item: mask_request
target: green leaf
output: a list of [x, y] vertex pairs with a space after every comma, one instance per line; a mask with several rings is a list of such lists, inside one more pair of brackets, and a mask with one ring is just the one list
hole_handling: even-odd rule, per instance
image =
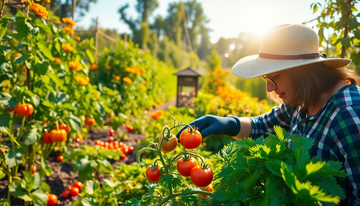
[[85, 51], [88, 57], [91, 64], [95, 63], [94, 62], [94, 58], [92, 53], [89, 49], [85, 49], [87, 50]]
[[37, 44], [36, 44], [38, 48], [48, 59], [52, 61], [53, 59], [53, 57], [50, 50], [46, 44], [45, 42], [40, 43], [39, 41]]
[[7, 127], [8, 129], [10, 122], [11, 118], [10, 113], [2, 113], [4, 114], [0, 114], [0, 127]]
[[56, 85], [61, 87], [62, 86], [63, 86], [61, 79], [55, 74], [53, 73], [48, 72], [46, 75], [50, 77], [50, 78]]
[[7, 25], [9, 20], [10, 21], [12, 20], [7, 16], [3, 16], [0, 20], [0, 39], [2, 39], [5, 34], [7, 30]]
[[263, 172], [259, 170], [257, 171], [246, 178], [243, 183], [244, 183], [243, 187], [245, 191], [249, 191], [253, 190], [254, 187], [256, 183], [260, 177], [260, 174]]
[[0, 200], [0, 206], [11, 206], [11, 204], [9, 200], [4, 198], [3, 198], [1, 199]]
[[11, 46], [7, 45], [0, 45], [0, 49], [2, 52], [5, 57], [10, 51], [11, 53]]
[[84, 186], [83, 188], [87, 194], [91, 194], [90, 195], [95, 193], [99, 191], [99, 187], [100, 188], [98, 183], [92, 180], [88, 180], [90, 181], [86, 181]]
[[73, 130], [74, 129], [79, 132], [80, 132], [82, 131], [82, 127], [80, 119], [76, 116], [74, 115], [70, 112], [69, 111], [69, 116], [70, 117], [66, 118], [67, 122], [71, 123], [70, 124], [70, 126]]
[[4, 178], [6, 175], [6, 174], [3, 168], [1, 166], [0, 171], [0, 180]]
[[25, 201], [32, 201], [32, 198], [26, 194], [27, 193], [23, 190], [19, 181], [15, 181], [10, 184], [8, 188], [10, 193], [14, 196], [24, 200]]
[[40, 189], [44, 191], [44, 192], [51, 193], [51, 188], [46, 182], [42, 182], [39, 188]]
[[[97, 198], [89, 197], [85, 197], [81, 199], [82, 206], [95, 206], [99, 205], [99, 204], [96, 199]], [[106, 205], [110, 205], [109, 204], [108, 200]]]
[[41, 156], [41, 172], [44, 172], [46, 176], [50, 176], [52, 171], [52, 167], [49, 166], [47, 162], [44, 158], [45, 157]]
[[29, 145], [33, 144], [41, 138], [41, 134], [37, 131], [37, 128], [32, 128], [29, 130], [27, 130], [24, 136], [24, 143], [25, 145]]
[[50, 34], [52, 34], [51, 30], [47, 24], [46, 21], [45, 21], [41, 19], [36, 19], [34, 25], [35, 26], [39, 27], [46, 32]]
[[110, 173], [112, 170], [113, 172], [113, 168], [111, 164], [108, 160], [105, 159], [103, 160], [98, 159], [95, 161], [99, 163], [99, 173]]
[[282, 191], [283, 188], [279, 188], [279, 185], [281, 185], [281, 182], [277, 182], [274, 178], [269, 178], [266, 180], [265, 187], [265, 199], [267, 203], [268, 204], [262, 204], [265, 205], [274, 206], [285, 205], [285, 204], [282, 200], [287, 199], [284, 197], [285, 195]]
[[272, 172], [272, 174], [273, 174], [280, 177], [282, 176], [280, 170], [281, 163], [279, 162], [268, 160], [270, 161], [266, 161], [265, 164], [268, 170]]
[[109, 192], [115, 191], [114, 190], [114, 189], [118, 184], [113, 181], [108, 179], [105, 179], [103, 180], [102, 191]]
[[277, 136], [280, 141], [284, 141], [284, 137], [283, 130], [280, 126], [274, 126], [274, 130]]
[[7, 154], [5, 156], [5, 163], [9, 166], [7, 167], [11, 168], [18, 165], [22, 164], [23, 160], [22, 156], [24, 155], [24, 151], [20, 148], [16, 147], [12, 148], [11, 148]]
[[91, 180], [93, 177], [94, 170], [89, 164], [88, 166], [78, 172], [78, 175], [81, 182], [83, 182], [87, 180]]
[[32, 197], [32, 198], [35, 206], [42, 206], [47, 204], [48, 196], [46, 193], [41, 190], [37, 189], [39, 190], [36, 190], [29, 195]]
[[51, 66], [49, 62], [50, 61], [41, 61], [43, 62], [39, 62], [37, 63], [38, 73], [40, 76], [44, 75], [49, 71], [47, 70], [51, 69]]
[[26, 60], [30, 57], [31, 57], [31, 55], [23, 54], [23, 55], [15, 59], [16, 64], [17, 63], [20, 63]]

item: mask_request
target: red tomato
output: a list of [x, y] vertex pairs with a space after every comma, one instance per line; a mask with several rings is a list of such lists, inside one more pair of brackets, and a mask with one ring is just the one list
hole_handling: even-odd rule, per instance
[[[212, 185], [209, 185], [205, 187], [200, 188], [204, 191], [214, 192], [212, 191], [214, 191]], [[201, 194], [199, 195], [205, 198], [209, 197], [208, 196], [208, 195]]]
[[116, 135], [115, 134], [114, 130], [112, 129], [109, 130], [109, 135], [112, 136]]
[[67, 133], [68, 134], [70, 130], [70, 129], [69, 125], [65, 124], [61, 124], [60, 126], [59, 124], [59, 129], [64, 129]]
[[83, 184], [79, 181], [77, 181], [73, 183], [73, 187], [77, 187], [79, 190], [80, 192], [83, 186]]
[[58, 157], [57, 155], [57, 161], [60, 162], [63, 160], [63, 156], [59, 155]]
[[86, 118], [85, 120], [85, 124], [90, 126], [94, 124], [95, 123], [95, 119], [93, 118]]
[[32, 165], [32, 174], [36, 173], [37, 169], [35, 165]]
[[72, 187], [70, 190], [70, 194], [73, 196], [77, 196], [79, 194], [80, 190], [76, 187]]
[[66, 140], [67, 136], [67, 132], [63, 129], [58, 129], [60, 130], [51, 130], [50, 134], [50, 138], [52, 142], [61, 142], [65, 140]]
[[54, 194], [49, 194], [48, 197], [47, 205], [56, 205], [56, 204], [58, 200], [57, 196]]
[[34, 109], [32, 105], [27, 103], [25, 104], [20, 104], [15, 107], [15, 112], [18, 116], [22, 117], [31, 115], [33, 113]]
[[95, 143], [95, 145], [101, 145], [101, 141], [100, 140], [96, 140]]
[[189, 131], [189, 127], [188, 129], [183, 130], [181, 134], [180, 135], [180, 142], [184, 148], [189, 149], [195, 149], [200, 145], [202, 140], [202, 136], [200, 132], [197, 130]]
[[49, 134], [46, 130], [45, 132], [42, 136], [41, 138], [44, 144], [52, 144], [53, 142], [50, 138], [50, 132]]
[[68, 199], [70, 196], [71, 195], [69, 190], [68, 189], [64, 191], [63, 191], [61, 195], [63, 199]]
[[[164, 139], [162, 144], [161, 149], [166, 152], [170, 152], [174, 150], [176, 148], [177, 144], [177, 139], [175, 135], [174, 134], [170, 134], [170, 138], [168, 139]], [[162, 137], [160, 137], [159, 140], [159, 145], [162, 139]]]
[[134, 147], [130, 146], [129, 148], [128, 146], [128, 152], [129, 154], [133, 152], [134, 151]]
[[108, 139], [108, 142], [112, 142], [114, 139], [111, 135]]
[[132, 132], [133, 130], [133, 126], [128, 124], [125, 125], [125, 126], [128, 132]]
[[160, 172], [159, 172], [162, 167], [163, 166], [159, 165], [158, 166], [157, 168], [152, 170], [152, 168], [153, 167], [149, 166], [146, 171], [146, 176], [149, 181], [154, 182], [159, 182], [160, 180], [160, 176], [161, 176]]
[[186, 160], [185, 160], [182, 158], [177, 161], [177, 170], [179, 173], [180, 174], [185, 177], [189, 177], [190, 175], [190, 173], [193, 168], [193, 167], [197, 166], [197, 164], [196, 160], [192, 157], [190, 159]]
[[205, 187], [209, 185], [212, 182], [213, 178], [213, 173], [211, 169], [209, 168], [205, 169], [198, 166], [194, 166], [190, 173], [190, 177], [193, 184], [199, 187]]

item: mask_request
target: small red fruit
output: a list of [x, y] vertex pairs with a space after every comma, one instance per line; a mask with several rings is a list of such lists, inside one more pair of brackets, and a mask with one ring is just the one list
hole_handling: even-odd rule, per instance
[[109, 130], [109, 135], [112, 136], [116, 135], [115, 134], [114, 130], [112, 129]]
[[56, 204], [58, 200], [57, 196], [54, 194], [49, 194], [48, 197], [47, 205], [56, 205]]
[[57, 161], [60, 162], [63, 160], [63, 156], [59, 155], [58, 157], [57, 155]]
[[69, 190], [67, 189], [64, 191], [63, 191], [61, 195], [63, 199], [68, 199], [70, 196], [71, 195]]
[[111, 135], [108, 139], [108, 142], [112, 142], [114, 139]]
[[72, 187], [70, 190], [70, 194], [73, 196], [77, 196], [79, 194], [80, 190], [76, 187]]
[[73, 183], [73, 187], [75, 187], [79, 189], [80, 192], [83, 186], [83, 184], [79, 181], [77, 181]]
[[32, 165], [32, 174], [36, 173], [37, 169], [35, 165]]

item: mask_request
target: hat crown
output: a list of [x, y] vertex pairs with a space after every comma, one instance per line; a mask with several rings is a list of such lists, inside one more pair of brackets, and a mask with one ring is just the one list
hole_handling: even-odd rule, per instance
[[290, 25], [282, 25], [275, 27], [271, 28], [263, 37], [260, 52], [261, 53], [279, 55], [295, 55], [304, 54], [319, 53], [319, 40], [317, 35], [315, 31], [308, 27], [300, 24], [294, 24]]

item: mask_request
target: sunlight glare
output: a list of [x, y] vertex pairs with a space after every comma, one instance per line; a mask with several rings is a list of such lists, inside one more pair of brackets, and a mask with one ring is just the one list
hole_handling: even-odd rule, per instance
[[252, 25], [251, 32], [259, 36], [260, 37], [262, 37], [264, 33], [268, 28], [272, 26], [271, 23], [266, 17], [258, 16], [258, 18], [255, 18], [253, 21]]

